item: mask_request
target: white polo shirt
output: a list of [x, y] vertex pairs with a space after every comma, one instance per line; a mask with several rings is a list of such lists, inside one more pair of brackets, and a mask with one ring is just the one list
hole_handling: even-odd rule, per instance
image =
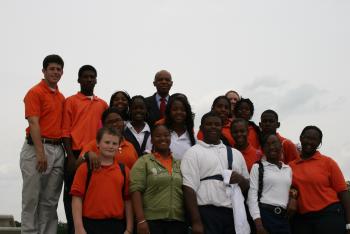
[[[183, 177], [183, 185], [190, 187], [196, 192], [198, 205], [212, 205], [220, 207], [225, 207], [232, 208], [231, 200], [226, 192], [226, 188], [223, 181], [215, 180], [209, 180], [199, 181], [203, 178], [219, 174], [221, 175], [224, 169], [228, 169], [227, 150], [225, 145], [221, 142], [217, 145], [207, 144], [204, 142], [199, 140], [196, 145], [192, 146], [189, 150], [187, 150], [181, 162], [181, 170]], [[241, 153], [237, 149], [232, 149], [233, 155], [233, 159], [232, 166], [233, 170], [240, 174], [249, 180], [249, 176], [245, 161]]]
[[[263, 185], [262, 194], [260, 202], [271, 205], [286, 208], [288, 203], [289, 197], [289, 192], [292, 180], [292, 171], [290, 167], [282, 162], [282, 166], [280, 170], [277, 165], [268, 162], [262, 159], [262, 163], [264, 168]], [[250, 175], [250, 189], [249, 189], [247, 202], [251, 216], [252, 216], [253, 220], [260, 218], [260, 212], [258, 204], [258, 198], [259, 170], [258, 172], [259, 164], [254, 164], [251, 170]]]
[[[149, 125], [145, 122], [145, 125], [143, 129], [138, 133], [132, 125], [130, 121], [128, 121], [126, 125], [126, 128], [128, 128], [138, 141], [140, 148], [142, 144], [145, 136], [146, 131], [147, 132], [151, 133]], [[145, 150], [147, 152], [151, 152], [152, 150], [151, 136], [149, 136], [146, 143]]]
[[181, 136], [177, 136], [179, 135], [174, 131], [171, 131], [171, 142], [170, 147], [172, 154], [173, 157], [178, 160], [181, 160], [186, 151], [192, 146], [191, 143], [190, 137], [188, 131], [184, 132]]

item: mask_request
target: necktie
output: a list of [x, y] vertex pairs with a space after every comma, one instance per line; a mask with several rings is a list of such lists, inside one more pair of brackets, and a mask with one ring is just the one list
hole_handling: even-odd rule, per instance
[[161, 98], [160, 101], [160, 109], [159, 107], [160, 113], [160, 117], [163, 118], [164, 116], [165, 111], [166, 107], [166, 100], [165, 98]]

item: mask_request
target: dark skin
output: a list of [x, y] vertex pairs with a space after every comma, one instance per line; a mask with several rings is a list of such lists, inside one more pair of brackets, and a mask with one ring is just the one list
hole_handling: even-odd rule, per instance
[[186, 130], [186, 116], [187, 114], [184, 106], [182, 102], [180, 101], [174, 101], [170, 109], [170, 115], [173, 120], [172, 125], [172, 130], [176, 132], [178, 136], [181, 136]]
[[146, 105], [142, 99], [140, 98], [136, 98], [130, 108], [131, 118], [131, 124], [138, 133], [143, 130], [143, 129], [145, 126], [145, 117], [147, 113], [147, 109]]
[[[203, 225], [201, 221], [199, 212], [198, 208], [197, 197], [196, 192], [190, 187], [184, 185], [183, 189], [185, 204], [186, 208], [190, 215], [192, 223], [192, 232], [195, 234], [200, 234], [204, 233]], [[205, 119], [201, 125], [200, 129], [203, 133], [203, 141], [208, 144], [213, 144], [215, 145], [220, 144], [220, 138], [222, 125], [222, 121], [220, 117], [216, 116], [210, 116]], [[233, 170], [230, 179], [230, 184], [234, 184], [237, 183], [240, 187], [244, 194], [249, 188], [249, 180], [244, 178], [243, 176]]]
[[[161, 157], [168, 158], [170, 157], [170, 145], [171, 137], [170, 132], [166, 126], [160, 125], [161, 126], [156, 126], [152, 133], [151, 137], [151, 141], [154, 147], [155, 152], [160, 153]], [[137, 222], [137, 233], [140, 234], [149, 234], [150, 232], [149, 227], [147, 221], [143, 222], [145, 219], [143, 207], [142, 197], [142, 193], [138, 191], [136, 191], [131, 194], [132, 202]]]
[[221, 118], [224, 125], [228, 120], [229, 116], [231, 112], [230, 111], [230, 102], [229, 104], [228, 100], [222, 98], [218, 100], [218, 103], [217, 101], [214, 107], [213, 105], [212, 111], [213, 111], [218, 114]]
[[260, 123], [259, 124], [261, 131], [263, 135], [276, 134], [277, 129], [280, 127], [280, 123], [274, 114], [270, 113], [266, 113], [262, 114]]
[[248, 126], [246, 123], [240, 122], [238, 122], [233, 124], [231, 129], [231, 133], [235, 141], [235, 148], [242, 152], [244, 150], [249, 146], [247, 138], [248, 136]]
[[163, 71], [159, 71], [156, 75], [153, 83], [157, 90], [157, 92], [160, 96], [164, 98], [168, 96], [173, 83], [171, 75], [168, 71], [162, 70]]
[[[90, 70], [84, 70], [78, 80], [79, 85], [80, 83], [80, 91], [83, 95], [88, 96], [93, 96], [93, 94], [94, 88], [97, 82], [96, 77], [97, 77], [95, 72]], [[76, 169], [76, 159], [74, 156], [72, 149], [72, 139], [68, 137], [64, 137], [63, 139], [63, 143], [67, 156], [68, 159], [67, 164], [67, 172], [69, 175], [73, 175]]]
[[[303, 160], [307, 160], [311, 158], [315, 153], [317, 149], [321, 143], [321, 136], [319, 132], [317, 130], [313, 129], [307, 129], [300, 137], [300, 141], [302, 146], [301, 157]], [[345, 191], [340, 191], [342, 192], [338, 192], [338, 197], [344, 209], [345, 213], [346, 223], [350, 223], [350, 197], [349, 192]], [[346, 233], [350, 234], [350, 230], [347, 230]]]

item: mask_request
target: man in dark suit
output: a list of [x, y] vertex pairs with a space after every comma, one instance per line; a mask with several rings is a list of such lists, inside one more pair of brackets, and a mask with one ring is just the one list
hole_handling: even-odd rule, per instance
[[165, 108], [167, 103], [168, 103], [169, 97], [169, 92], [171, 88], [173, 83], [171, 75], [168, 71], [164, 70], [160, 70], [162, 71], [157, 72], [154, 79], [153, 84], [156, 88], [157, 92], [151, 96], [146, 98], [146, 103], [148, 111], [148, 123], [151, 128], [153, 127], [155, 122], [160, 119], [164, 117]]

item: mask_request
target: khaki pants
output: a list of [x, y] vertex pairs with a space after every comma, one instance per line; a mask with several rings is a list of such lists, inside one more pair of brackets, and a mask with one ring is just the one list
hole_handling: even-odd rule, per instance
[[63, 177], [64, 151], [62, 145], [56, 145], [44, 144], [44, 148], [47, 159], [47, 170], [43, 173], [39, 173], [36, 168], [37, 162], [34, 146], [30, 145], [25, 142], [20, 155], [20, 166], [23, 180], [22, 199], [22, 212], [21, 217], [22, 229], [21, 233], [26, 234], [56, 234], [58, 221], [57, 212], [57, 208], [60, 195], [62, 189]]

